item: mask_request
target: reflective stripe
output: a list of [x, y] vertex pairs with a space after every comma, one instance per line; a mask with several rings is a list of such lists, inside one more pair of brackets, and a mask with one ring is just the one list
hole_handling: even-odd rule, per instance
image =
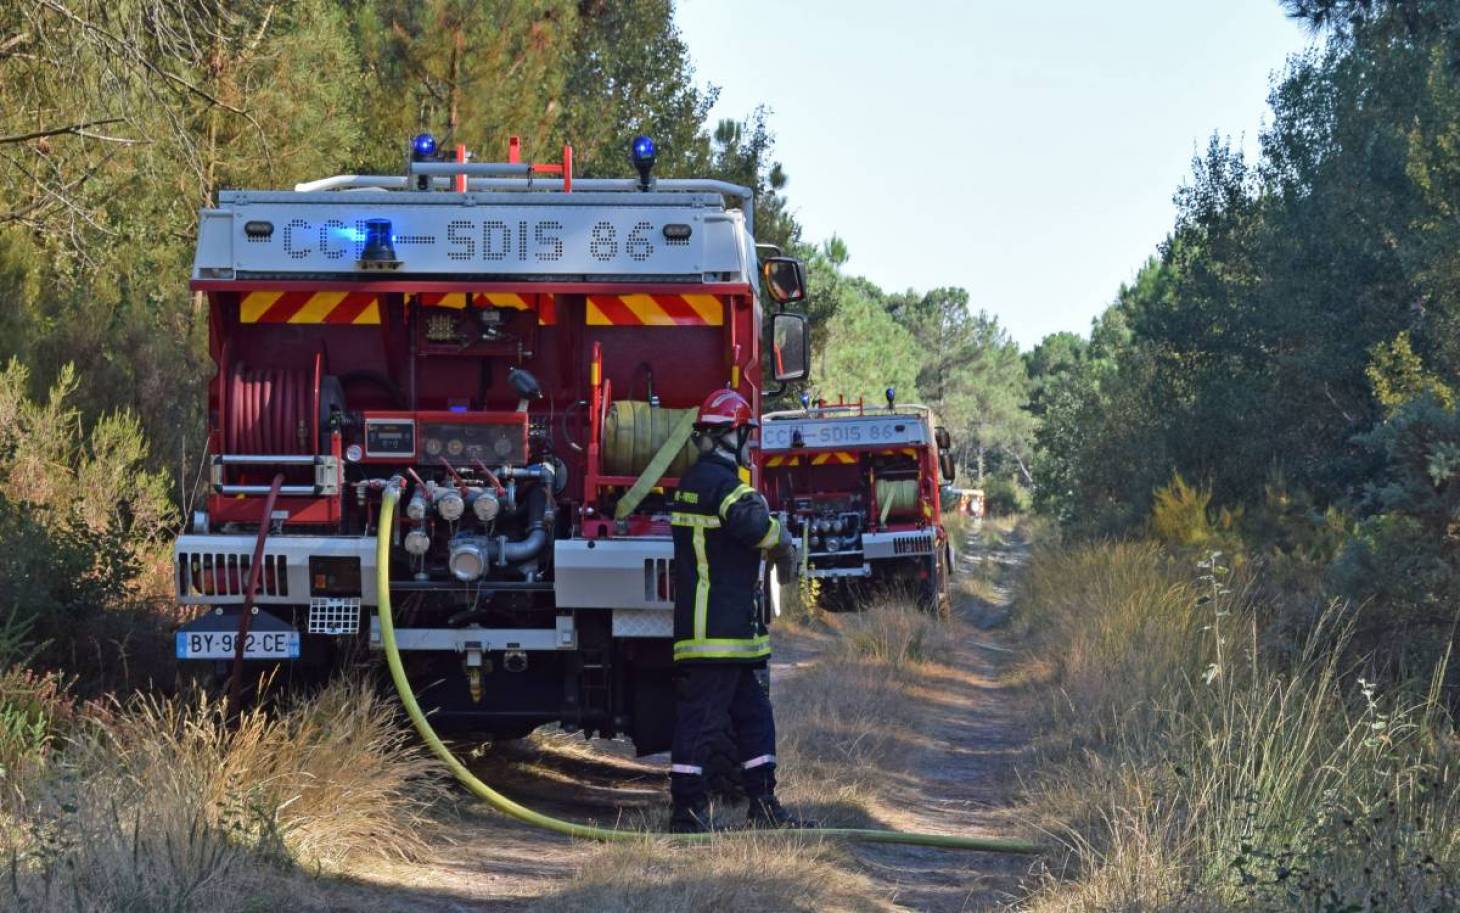
[[742, 768], [747, 770], [768, 764], [775, 764], [777, 760], [775, 754], [766, 754], [749, 760], [743, 763]]
[[713, 639], [698, 638], [678, 641], [674, 644], [673, 653], [675, 660], [688, 659], [753, 659], [767, 656], [771, 653], [768, 634], [752, 638], [740, 639], [729, 638]]
[[741, 483], [732, 492], [723, 499], [719, 506], [718, 515], [723, 518], [730, 505], [740, 498], [747, 494], [755, 494], [755, 489], [748, 485]]
[[703, 768], [697, 765], [679, 764], [671, 764], [671, 773], [676, 774], [703, 775]]
[[704, 639], [707, 632], [708, 603], [710, 592], [710, 572], [706, 549], [704, 528], [697, 526], [692, 529], [693, 546], [696, 558], [696, 572], [697, 576], [694, 609], [694, 635], [696, 640]]
[[766, 534], [757, 542], [756, 548], [763, 549], [767, 549], [777, 544], [780, 538], [781, 532], [781, 528], [779, 522], [776, 518], [771, 518]]
[[689, 513], [673, 512], [670, 521], [673, 526], [697, 527], [711, 529], [721, 528], [721, 518]]

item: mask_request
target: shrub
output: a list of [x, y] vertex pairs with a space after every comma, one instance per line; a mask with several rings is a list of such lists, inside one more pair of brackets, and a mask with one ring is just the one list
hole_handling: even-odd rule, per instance
[[986, 512], [991, 516], [1010, 515], [1024, 513], [1030, 509], [1032, 502], [1029, 492], [1014, 479], [1002, 477], [988, 477], [984, 483]]
[[[11, 501], [0, 493], [0, 603], [5, 614], [5, 628], [12, 633], [11, 651], [15, 651], [23, 637], [37, 653], [36, 658], [45, 665], [55, 665], [71, 655], [72, 640], [105, 608], [122, 604], [128, 597], [128, 585], [136, 571], [136, 560], [117, 535], [93, 530], [73, 516], [61, 522], [45, 522], [44, 515], [28, 503]], [[22, 660], [22, 655], [0, 655], [0, 662]]]

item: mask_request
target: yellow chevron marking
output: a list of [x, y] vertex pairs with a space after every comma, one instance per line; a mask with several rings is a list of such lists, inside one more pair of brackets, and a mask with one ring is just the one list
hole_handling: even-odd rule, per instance
[[240, 319], [242, 323], [249, 324], [258, 322], [260, 318], [284, 293], [280, 291], [253, 291], [245, 294], [242, 300], [240, 310]]
[[366, 306], [356, 318], [352, 321], [352, 325], [379, 325], [381, 321], [378, 298]]
[[523, 310], [529, 309], [528, 302], [516, 293], [505, 293], [489, 292], [484, 295], [486, 301], [494, 306]]
[[347, 292], [335, 291], [337, 292], [320, 292], [312, 294], [308, 301], [299, 310], [289, 317], [288, 322], [292, 324], [316, 324], [323, 323], [325, 318], [346, 296]]
[[716, 296], [701, 294], [689, 294], [680, 297], [697, 312], [707, 325], [723, 326], [724, 314], [724, 307], [721, 301]]
[[631, 310], [643, 325], [658, 326], [674, 326], [675, 322], [651, 296], [642, 294], [619, 295], [621, 302]]

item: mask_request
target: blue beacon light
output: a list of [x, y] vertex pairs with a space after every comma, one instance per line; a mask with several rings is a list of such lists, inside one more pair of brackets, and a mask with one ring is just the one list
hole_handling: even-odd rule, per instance
[[437, 143], [433, 135], [429, 133], [422, 133], [415, 136], [412, 142], [412, 150], [414, 155], [418, 160], [430, 157], [437, 152]]
[[639, 135], [633, 140], [631, 148], [631, 161], [639, 174], [641, 190], [648, 190], [651, 182], [650, 175], [656, 159], [656, 149], [654, 141], [646, 135]]
[[390, 220], [379, 218], [365, 219], [364, 243], [359, 262], [363, 268], [395, 268], [400, 262], [393, 246], [392, 225]]

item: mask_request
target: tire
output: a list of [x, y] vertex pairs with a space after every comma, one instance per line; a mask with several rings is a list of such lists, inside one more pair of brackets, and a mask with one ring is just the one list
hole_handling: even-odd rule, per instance
[[919, 598], [920, 606], [924, 611], [946, 620], [951, 617], [951, 600], [949, 563], [946, 558], [946, 551], [939, 551], [928, 558], [928, 576], [921, 582]]

